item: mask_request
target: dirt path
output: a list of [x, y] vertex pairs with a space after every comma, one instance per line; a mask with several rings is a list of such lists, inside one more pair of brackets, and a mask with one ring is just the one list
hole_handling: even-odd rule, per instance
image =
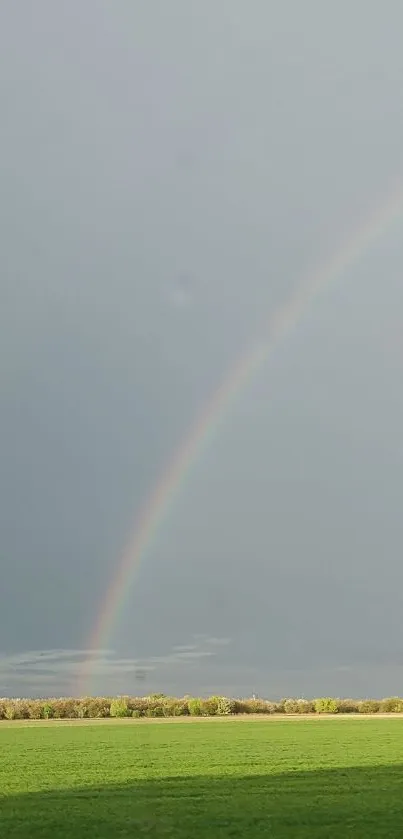
[[255, 721], [266, 722], [286, 721], [290, 722], [309, 721], [314, 722], [326, 720], [348, 720], [403, 719], [403, 713], [381, 713], [361, 714], [357, 713], [341, 714], [282, 714], [278, 713], [269, 715], [261, 714], [241, 714], [217, 717], [195, 717], [189, 716], [153, 718], [143, 717], [139, 719], [128, 718], [80, 719], [21, 720], [0, 720], [0, 728], [11, 726], [60, 725], [64, 726], [101, 725], [109, 724], [118, 725], [178, 724], [211, 723], [238, 723]]

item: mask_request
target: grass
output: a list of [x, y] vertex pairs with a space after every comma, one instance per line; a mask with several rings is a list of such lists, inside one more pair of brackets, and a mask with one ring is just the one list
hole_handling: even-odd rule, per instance
[[372, 719], [289, 720], [202, 722], [186, 725], [179, 721], [168, 725], [138, 721], [87, 723], [0, 723], [0, 835], [12, 839], [57, 839], [61, 837], [107, 839], [138, 836], [213, 839], [228, 837], [296, 837], [303, 839], [354, 837], [365, 839], [403, 836], [403, 719]]

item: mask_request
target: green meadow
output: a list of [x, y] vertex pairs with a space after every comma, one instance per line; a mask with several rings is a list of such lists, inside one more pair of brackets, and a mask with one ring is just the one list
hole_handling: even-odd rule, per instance
[[1, 722], [0, 731], [0, 835], [8, 839], [45, 839], [93, 837], [176, 837], [180, 839], [225, 837], [297, 837], [301, 839], [359, 837], [403, 837], [403, 718], [339, 718], [333, 719], [161, 721], [134, 720], [98, 721]]

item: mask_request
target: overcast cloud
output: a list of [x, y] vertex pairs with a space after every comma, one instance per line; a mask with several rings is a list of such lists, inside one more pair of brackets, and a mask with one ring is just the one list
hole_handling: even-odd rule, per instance
[[[173, 452], [237, 358], [258, 336], [262, 321], [287, 299], [303, 276], [333, 254], [388, 191], [392, 193], [403, 173], [402, 48], [403, 8], [398, 0], [341, 2], [194, 1], [80, 0], [21, 3], [5, 0], [0, 5], [0, 96], [2, 128], [0, 166], [1, 305], [0, 310], [0, 517], [1, 551], [0, 624], [0, 693], [67, 693], [75, 683], [92, 628], [139, 509]], [[96, 692], [154, 690], [252, 693], [403, 693], [400, 619], [403, 597], [402, 535], [403, 417], [403, 239], [401, 212], [319, 300], [244, 390], [182, 488], [167, 519], [154, 538], [90, 682]]]

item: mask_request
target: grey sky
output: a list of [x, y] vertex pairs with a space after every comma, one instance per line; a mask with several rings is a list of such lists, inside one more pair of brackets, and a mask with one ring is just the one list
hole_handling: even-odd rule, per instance
[[[127, 0], [18, 3], [4, 0], [0, 8], [0, 95], [2, 122], [0, 167], [1, 261], [0, 353], [1, 479], [0, 692], [39, 693], [67, 690], [139, 507], [171, 455], [237, 356], [256, 338], [264, 315], [286, 300], [301, 277], [329, 256], [402, 174], [403, 112], [401, 105], [403, 11], [399, 2], [281, 2]], [[174, 692], [210, 689], [241, 693], [403, 693], [399, 621], [403, 596], [401, 500], [403, 471], [402, 306], [403, 237], [400, 217], [315, 305], [232, 407], [214, 443], [197, 463], [163, 528], [158, 532], [99, 665], [94, 690], [138, 690], [134, 668], [151, 666], [145, 685]], [[171, 659], [176, 645], [195, 646], [194, 658]], [[208, 645], [211, 637], [231, 642]]]

